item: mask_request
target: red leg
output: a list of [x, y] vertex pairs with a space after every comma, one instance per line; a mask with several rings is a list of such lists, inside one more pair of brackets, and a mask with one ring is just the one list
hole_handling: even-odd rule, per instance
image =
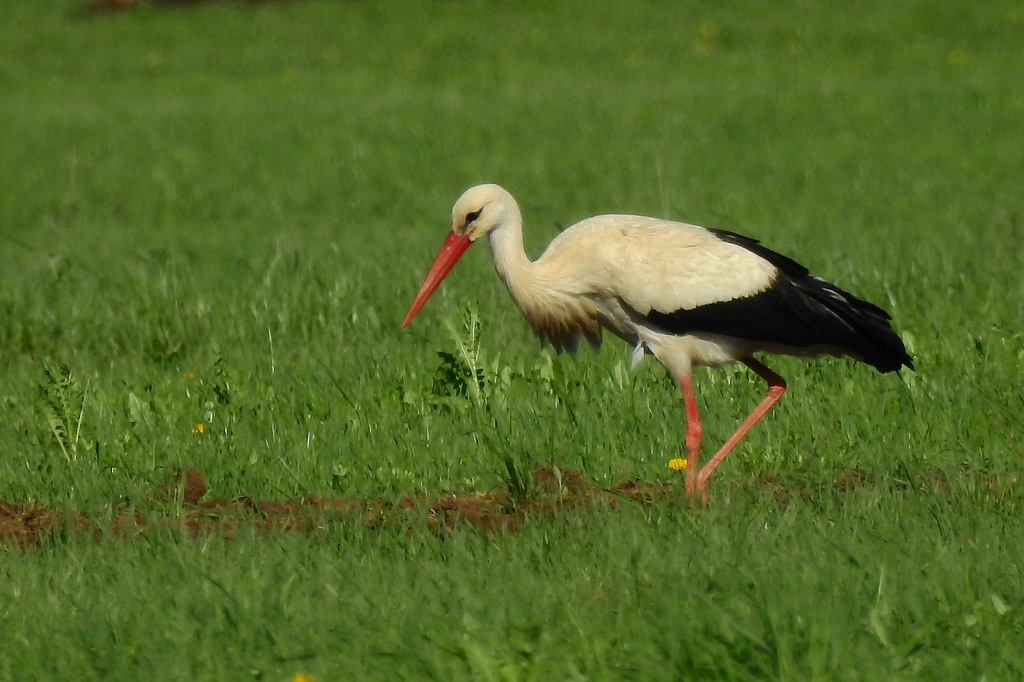
[[[747, 366], [768, 382], [768, 389], [765, 397], [720, 449], [701, 469], [697, 475], [696, 490], [707, 500], [706, 485], [707, 480], [728, 454], [746, 434], [768, 411], [782, 396], [786, 389], [786, 384], [785, 380], [762, 363], [751, 357], [743, 361]], [[686, 491], [691, 494], [689, 484]]]
[[703, 433], [692, 384], [692, 374], [687, 374], [679, 380], [683, 395], [686, 412], [687, 428], [686, 442], [687, 460], [686, 492], [688, 496], [692, 496], [696, 489], [700, 447]]

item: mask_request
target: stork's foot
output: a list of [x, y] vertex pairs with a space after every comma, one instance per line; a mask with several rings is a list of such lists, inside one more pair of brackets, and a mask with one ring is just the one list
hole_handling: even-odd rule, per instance
[[692, 490], [688, 485], [686, 493], [691, 505], [706, 505], [709, 500], [705, 485], [699, 481]]
[[700, 473], [695, 466], [688, 466], [685, 487], [685, 491], [691, 505], [698, 504], [703, 505], [708, 503], [708, 496], [706, 490], [706, 478], [701, 478]]
[[707, 481], [715, 467], [715, 463], [709, 461], [696, 475], [696, 494], [700, 496], [702, 503], [707, 504], [709, 499], [706, 489]]

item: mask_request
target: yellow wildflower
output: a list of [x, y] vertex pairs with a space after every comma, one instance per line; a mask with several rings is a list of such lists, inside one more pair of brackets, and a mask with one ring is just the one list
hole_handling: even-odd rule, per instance
[[713, 22], [703, 22], [699, 27], [699, 33], [702, 38], [707, 39], [712, 38], [719, 33], [719, 26]]
[[195, 423], [192, 429], [193, 434], [194, 433], [203, 433], [204, 431], [204, 423]]
[[677, 471], [685, 470], [688, 465], [687, 459], [683, 458], [672, 458], [668, 463], [668, 467], [670, 470]]

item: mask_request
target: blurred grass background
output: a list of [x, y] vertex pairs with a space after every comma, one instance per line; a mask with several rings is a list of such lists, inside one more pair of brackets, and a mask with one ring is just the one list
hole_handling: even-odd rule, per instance
[[[446, 230], [451, 202], [470, 184], [499, 181], [519, 199], [533, 256], [561, 229], [589, 215], [616, 211], [656, 215], [746, 233], [891, 311], [919, 369], [896, 379], [844, 360], [769, 360], [791, 383], [785, 399], [715, 474], [712, 507], [692, 516], [681, 497], [615, 516], [529, 524], [517, 537], [371, 537], [359, 528], [334, 528], [322, 536], [197, 542], [158, 532], [129, 542], [57, 541], [42, 551], [7, 551], [2, 564], [0, 678], [283, 678], [303, 670], [322, 677], [857, 679], [1020, 676], [1021, 613], [1020, 445], [1023, 319], [1024, 5], [1007, 1], [976, 7], [918, 2], [783, 3], [444, 2], [220, 3], [183, 10], [141, 4], [120, 15], [74, 18], [74, 3], [0, 3], [0, 499], [93, 511], [142, 504], [175, 469], [200, 468], [217, 496], [379, 495], [485, 489], [502, 484], [504, 461], [577, 467], [601, 485], [627, 478], [675, 481], [664, 464], [681, 451], [685, 430], [678, 390], [656, 362], [629, 373], [627, 349], [611, 338], [601, 353], [562, 358], [539, 348], [495, 276], [485, 248], [473, 251], [409, 331], [397, 326]], [[763, 387], [741, 368], [696, 377], [708, 446], [725, 438], [760, 396]], [[790, 491], [822, 491], [784, 506], [748, 484], [767, 474]], [[850, 472], [866, 473], [871, 483], [852, 493], [829, 491]], [[463, 368], [484, 377], [478, 393], [457, 378]], [[463, 360], [454, 373], [441, 352]]]

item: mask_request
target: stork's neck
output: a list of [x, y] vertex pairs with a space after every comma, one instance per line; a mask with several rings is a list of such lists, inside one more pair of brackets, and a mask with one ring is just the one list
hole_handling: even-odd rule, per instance
[[508, 289], [517, 307], [527, 320], [537, 335], [549, 342], [558, 350], [575, 351], [580, 339], [585, 337], [596, 349], [601, 340], [598, 311], [591, 297], [572, 292], [574, 287], [568, 285], [564, 270], [565, 264], [552, 259], [550, 249], [533, 263], [527, 256], [523, 247], [521, 220], [515, 210], [515, 220], [507, 219], [488, 233], [496, 270]]
[[506, 285], [514, 298], [530, 281], [530, 272], [533, 264], [526, 255], [523, 244], [521, 218], [515, 214], [488, 234], [489, 241], [495, 266], [499, 276]]

